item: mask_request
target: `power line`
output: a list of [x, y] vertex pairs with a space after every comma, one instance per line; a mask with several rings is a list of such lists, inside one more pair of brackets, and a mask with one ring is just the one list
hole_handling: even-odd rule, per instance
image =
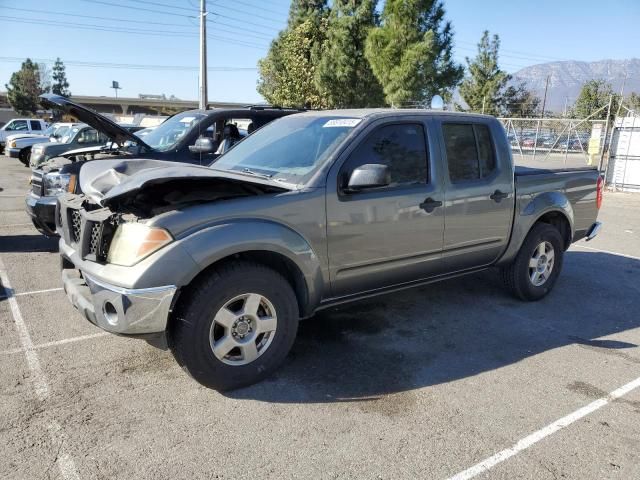
[[149, 12], [168, 15], [175, 17], [176, 16], [190, 18], [195, 18], [195, 15], [188, 15], [180, 14], [172, 12], [161, 11], [156, 9], [151, 9], [126, 5], [119, 4], [100, 0], [80, 0], [82, 1], [95, 4], [99, 4], [116, 7]]
[[280, 29], [275, 27], [269, 26], [262, 24], [241, 19], [220, 13], [213, 10], [209, 10], [209, 13], [218, 17], [224, 18], [228, 20], [245, 24], [271, 31], [279, 31]]
[[[64, 60], [65, 65], [81, 67], [122, 69], [139, 70], [177, 71], [198, 71], [198, 67], [194, 66], [174, 65], [154, 65], [134, 64], [118, 63], [98, 62], [84, 61]], [[210, 67], [206, 70], [212, 71], [221, 72], [250, 71], [258, 70], [256, 67], [243, 67], [219, 66], [217, 67]], [[0, 57], [0, 62], [9, 63], [19, 63], [25, 60], [21, 57]], [[37, 63], [52, 63], [56, 61], [55, 59], [43, 58], [30, 58]]]
[[130, 0], [128, 1], [142, 4], [146, 4], [165, 7], [168, 8], [178, 9], [178, 10], [194, 12], [194, 14], [197, 10], [193, 8], [188, 8], [180, 6], [171, 5], [169, 4], [151, 1], [145, 0]]
[[282, 15], [282, 12], [274, 11], [276, 10], [267, 9], [260, 5], [260, 6], [253, 4], [248, 3], [240, 0], [233, 0], [235, 4], [239, 4], [244, 5], [251, 8], [256, 8], [261, 10], [267, 12], [273, 13], [277, 15]]
[[[69, 28], [128, 34], [133, 34], [149, 36], [194, 37], [198, 33], [184, 32], [159, 32], [155, 30], [130, 29], [122, 28], [109, 28], [98, 25], [86, 24], [80, 24], [68, 22], [52, 22], [36, 19], [25, 19], [21, 17], [0, 16], [0, 18], [8, 19], [17, 23], [21, 23], [41, 25], [46, 25], [61, 28]], [[242, 41], [214, 35], [208, 35], [208, 37], [217, 40], [236, 45], [263, 50], [267, 46]]]
[[[82, 18], [130, 23], [140, 24], [140, 20], [134, 20], [122, 19], [114, 17], [108, 17], [84, 15], [62, 12], [28, 9], [13, 7], [5, 7], [6, 10], [14, 10], [35, 13]], [[271, 40], [271, 36], [264, 34], [246, 33], [235, 30], [229, 30], [222, 28], [217, 28], [217, 30], [234, 35], [250, 36], [260, 40]], [[177, 25], [174, 23], [148, 21], [144, 20], [145, 24], [177, 27], [182, 26], [189, 28], [196, 27], [193, 25]], [[233, 25], [229, 25], [218, 22], [222, 25], [234, 27]], [[112, 26], [104, 25], [103, 27], [107, 28]]]
[[[223, 8], [227, 10], [238, 12], [244, 14], [249, 14], [251, 13], [246, 11], [248, 10], [243, 10], [235, 8], [226, 5], [224, 6], [220, 5], [216, 5], [212, 7], [219, 8]], [[274, 23], [283, 24], [285, 23], [285, 19], [280, 18], [276, 19], [272, 17], [268, 17], [260, 14], [260, 18]], [[239, 2], [234, 2], [237, 3], [241, 3]]]

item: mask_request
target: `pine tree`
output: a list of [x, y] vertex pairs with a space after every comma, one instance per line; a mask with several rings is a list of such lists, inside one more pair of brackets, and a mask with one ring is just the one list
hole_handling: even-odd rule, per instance
[[498, 115], [504, 110], [507, 100], [505, 96], [507, 84], [511, 79], [510, 75], [500, 69], [498, 59], [500, 41], [497, 35], [490, 36], [488, 31], [484, 31], [483, 35], [478, 45], [478, 53], [474, 59], [466, 58], [469, 74], [463, 81], [459, 90], [461, 96], [471, 111], [494, 115]]
[[445, 11], [441, 0], [386, 0], [381, 17], [381, 26], [371, 29], [367, 40], [365, 54], [375, 75], [382, 85], [388, 103], [398, 106], [412, 102], [423, 103], [435, 94], [439, 94], [446, 99], [450, 98], [452, 89], [460, 82], [464, 72], [462, 66], [456, 64], [452, 58], [452, 48], [453, 32], [450, 22], [444, 20]]
[[326, 93], [318, 89], [315, 78], [317, 50], [316, 46], [324, 41], [324, 33], [326, 29], [326, 18], [317, 23], [309, 19], [285, 33], [278, 41], [278, 49], [259, 62], [259, 68], [262, 82], [257, 89], [269, 103], [282, 106], [314, 108], [327, 108]]
[[319, 18], [325, 15], [328, 9], [327, 4], [327, 0], [292, 0], [289, 10], [288, 24], [288, 28], [291, 29], [311, 18]]
[[534, 117], [539, 115], [539, 109], [541, 102], [540, 98], [527, 88], [525, 83], [523, 82], [516, 86], [512, 85], [506, 88], [503, 98], [504, 100], [502, 115], [521, 118], [526, 117]]
[[367, 35], [377, 22], [375, 12], [376, 0], [334, 0], [331, 12], [328, 19], [327, 39], [323, 46], [316, 75], [316, 79], [319, 89], [326, 92], [328, 105], [334, 108], [384, 106], [384, 94], [381, 87], [364, 55], [364, 51]]
[[[585, 118], [595, 114], [594, 119], [606, 119], [607, 115], [607, 107], [611, 96], [613, 95], [612, 115], [616, 113], [619, 100], [618, 95], [614, 95], [611, 85], [603, 80], [592, 80], [587, 82], [583, 85], [580, 93], [572, 109], [572, 115], [576, 118]], [[599, 109], [601, 110], [596, 114]]]
[[52, 79], [53, 77], [53, 84], [51, 89], [52, 93], [66, 97], [70, 97], [71, 93], [69, 90], [69, 84], [66, 77], [65, 65], [58, 56], [54, 65], [53, 70]]
[[21, 115], [28, 115], [37, 113], [39, 102], [38, 96], [43, 93], [40, 83], [40, 78], [38, 66], [28, 58], [22, 64], [20, 70], [13, 73], [10, 79], [9, 84], [5, 84], [8, 100], [13, 109]]
[[[258, 62], [259, 76], [257, 90], [269, 103], [285, 106], [325, 106], [324, 101], [319, 103], [319, 91], [315, 83], [315, 71], [320, 58], [320, 54], [326, 35], [328, 9], [326, 0], [293, 0], [290, 7], [288, 25], [272, 42], [266, 57]], [[291, 93], [295, 97], [287, 97]]]

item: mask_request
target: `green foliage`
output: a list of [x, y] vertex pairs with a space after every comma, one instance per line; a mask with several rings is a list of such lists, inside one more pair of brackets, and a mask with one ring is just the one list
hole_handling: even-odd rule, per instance
[[635, 92], [633, 92], [624, 100], [623, 104], [628, 108], [635, 111], [638, 114], [640, 114], [640, 95]]
[[[614, 95], [611, 85], [603, 80], [592, 80], [585, 83], [582, 87], [580, 94], [573, 107], [571, 113], [574, 118], [585, 118], [595, 114], [593, 119], [606, 119], [609, 101], [613, 94], [614, 100], [611, 110], [612, 114], [616, 112], [619, 100], [617, 95]], [[596, 113], [599, 109], [603, 109], [600, 112]]]
[[[290, 30], [284, 32], [282, 36], [275, 41], [267, 57], [259, 62], [259, 69], [261, 77], [258, 90], [270, 104], [285, 106], [304, 106], [308, 108], [323, 108], [327, 106], [325, 93], [318, 88], [315, 82], [315, 75], [318, 51], [325, 39], [326, 23], [326, 17], [317, 23], [309, 19]], [[277, 42], [276, 48], [273, 46]]]
[[39, 103], [38, 96], [43, 93], [41, 86], [38, 65], [34, 63], [28, 58], [22, 64], [20, 70], [13, 73], [8, 84], [5, 84], [8, 100], [13, 109], [21, 115], [27, 115], [34, 114], [38, 111]]
[[507, 84], [512, 77], [499, 68], [498, 60], [500, 41], [498, 35], [490, 36], [489, 32], [485, 30], [479, 43], [477, 55], [472, 59], [466, 58], [469, 75], [463, 80], [459, 90], [461, 96], [467, 105], [470, 111], [498, 115], [507, 108], [507, 102], [522, 93], [517, 91], [517, 89], [509, 90], [507, 95]]
[[323, 43], [326, 39], [327, 19], [326, 0], [293, 0], [290, 7], [288, 26], [272, 42], [267, 56], [258, 62], [259, 76], [257, 90], [269, 103], [283, 106], [308, 107], [319, 108], [327, 105], [315, 83], [315, 73]]
[[326, 15], [328, 9], [327, 4], [327, 0], [292, 0], [289, 8], [288, 29], [294, 28], [298, 25], [309, 19], [316, 20]]
[[58, 57], [53, 67], [52, 79], [53, 77], [53, 84], [51, 88], [52, 93], [60, 95], [66, 97], [70, 97], [71, 93], [69, 90], [69, 85], [68, 81], [66, 77], [66, 73], [64, 63]]
[[500, 115], [522, 118], [527, 117], [537, 117], [540, 113], [541, 99], [535, 95], [532, 91], [528, 90], [524, 82], [517, 86], [511, 86], [507, 87], [502, 98], [503, 102], [503, 110]]
[[463, 75], [463, 68], [452, 60], [452, 47], [453, 33], [450, 22], [444, 21], [444, 10], [441, 0], [386, 0], [381, 17], [381, 26], [371, 29], [366, 43], [365, 54], [376, 77], [382, 85], [387, 103], [398, 106], [409, 103], [423, 103], [436, 93], [450, 99], [452, 89], [458, 84]]
[[376, 0], [334, 0], [332, 9], [328, 19], [327, 39], [323, 45], [316, 73], [316, 81], [319, 90], [326, 92], [326, 103], [333, 108], [384, 106], [384, 94], [381, 87], [364, 55], [365, 45], [368, 33], [376, 25], [376, 16], [375, 12]]

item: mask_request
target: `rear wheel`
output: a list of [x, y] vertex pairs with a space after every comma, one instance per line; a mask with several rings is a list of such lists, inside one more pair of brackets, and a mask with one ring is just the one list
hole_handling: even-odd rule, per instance
[[552, 290], [562, 267], [564, 251], [563, 244], [563, 239], [560, 233], [554, 226], [540, 222], [532, 228], [525, 240], [513, 262], [509, 265], [502, 268], [502, 278], [508, 289], [517, 297], [523, 300], [533, 301], [541, 299]]
[[221, 390], [228, 390], [255, 383], [270, 374], [286, 357], [296, 336], [299, 315], [296, 297], [289, 283], [277, 272], [261, 265], [245, 262], [233, 262], [212, 271], [181, 299], [169, 332], [171, 348], [177, 360], [190, 375], [203, 385]]

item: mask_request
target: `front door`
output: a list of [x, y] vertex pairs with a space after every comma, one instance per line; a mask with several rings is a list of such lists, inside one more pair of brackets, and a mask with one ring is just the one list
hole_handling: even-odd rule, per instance
[[[330, 174], [327, 189], [327, 225], [329, 265], [333, 296], [337, 297], [377, 289], [427, 277], [436, 270], [441, 254], [443, 238], [443, 195], [434, 166], [429, 155], [427, 125], [423, 117], [415, 120], [400, 119], [396, 122], [373, 125], [359, 136], [360, 140], [345, 153]], [[383, 164], [389, 167], [391, 183], [387, 186], [348, 193], [344, 191], [352, 171], [365, 164]]]

